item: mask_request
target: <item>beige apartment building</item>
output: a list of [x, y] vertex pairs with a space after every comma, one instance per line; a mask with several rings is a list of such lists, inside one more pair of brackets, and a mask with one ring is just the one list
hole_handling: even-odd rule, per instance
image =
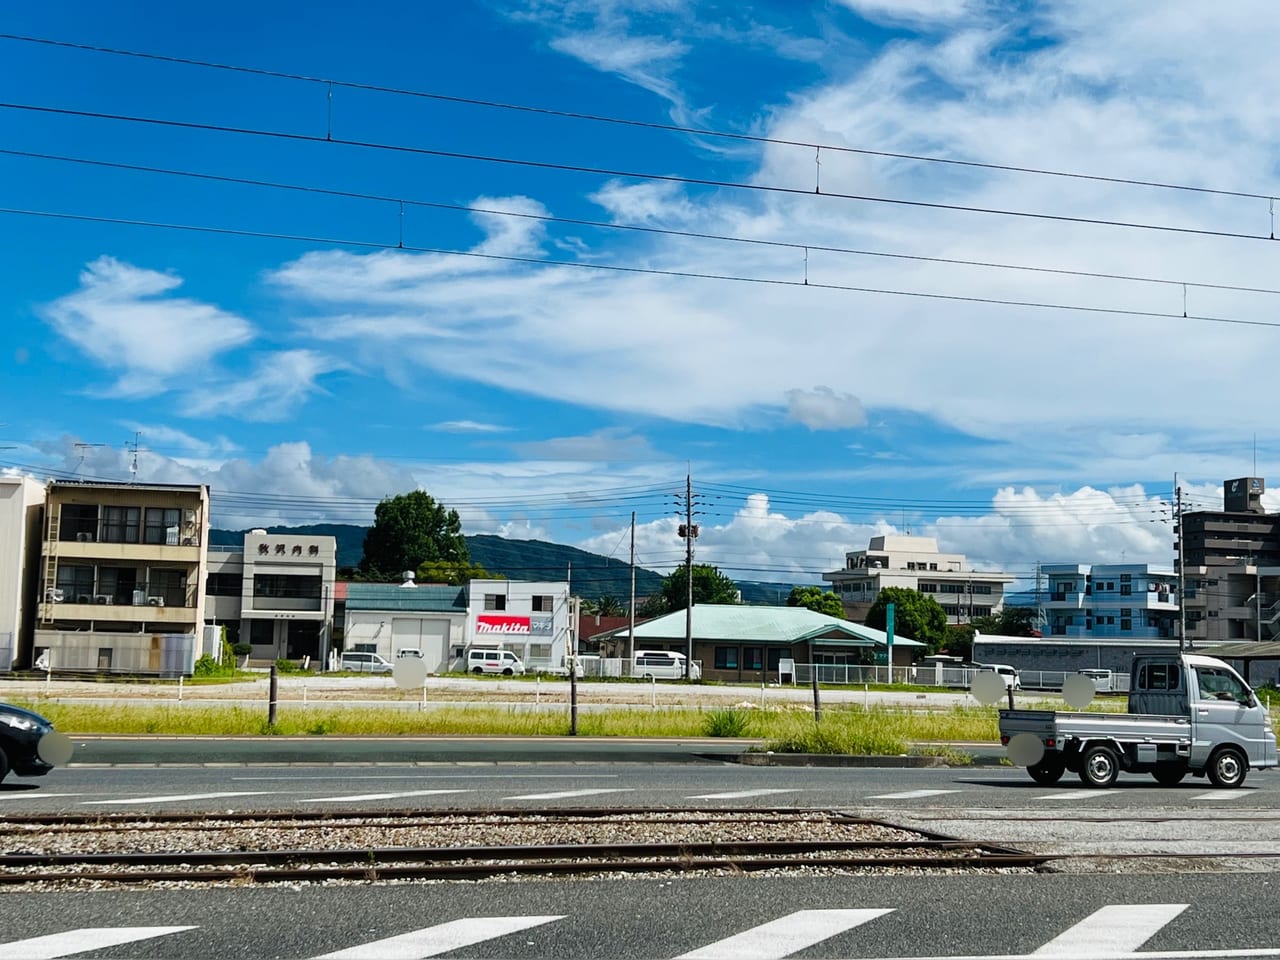
[[31, 666], [45, 656], [53, 669], [171, 675], [191, 672], [195, 659], [201, 654], [206, 575], [205, 544], [208, 536], [210, 499], [208, 486], [94, 482], [52, 481], [46, 484], [38, 572], [37, 612], [32, 648], [18, 651], [15, 666]]

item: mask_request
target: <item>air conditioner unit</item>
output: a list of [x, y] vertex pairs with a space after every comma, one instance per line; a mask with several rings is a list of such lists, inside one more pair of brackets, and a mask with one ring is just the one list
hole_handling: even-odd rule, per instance
[[132, 593], [132, 605], [145, 605], [147, 601], [145, 590], [141, 590], [135, 589]]
[[83, 604], [88, 604], [92, 602], [92, 597], [89, 595], [77, 595], [76, 602]]
[[45, 599], [46, 602], [57, 602], [59, 603], [64, 601], [64, 592], [60, 589], [52, 588], [46, 590]]
[[94, 595], [94, 603], [101, 605], [109, 605], [113, 604], [113, 595]]
[[159, 607], [163, 607], [165, 603], [164, 597], [160, 596], [148, 596], [147, 601], [148, 605]]
[[188, 525], [193, 525], [195, 520], [195, 511], [191, 509], [185, 509], [183, 512], [183, 522]]

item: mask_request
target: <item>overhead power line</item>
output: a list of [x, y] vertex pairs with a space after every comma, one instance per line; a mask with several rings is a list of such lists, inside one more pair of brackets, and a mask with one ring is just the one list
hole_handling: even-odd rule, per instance
[[748, 143], [794, 147], [811, 150], [1014, 173], [1250, 199], [1272, 200], [1273, 194], [1208, 187], [1172, 182], [1101, 175], [1051, 169], [873, 149], [736, 132], [518, 104], [267, 69], [17, 34], [0, 33], [0, 39], [173, 64], [317, 84], [332, 88], [357, 90], [566, 119], [639, 128]]
[[929, 300], [1041, 309], [1102, 315], [1180, 320], [1255, 327], [1278, 328], [1280, 322], [1201, 314], [1119, 308], [939, 293], [821, 282], [809, 279], [795, 280], [580, 261], [518, 256], [397, 243], [355, 240], [252, 230], [16, 208], [0, 208], [0, 214], [228, 235], [248, 238], [267, 239], [473, 258], [546, 267], [557, 267], [702, 280], [756, 284], [769, 286], [917, 298]]
[[781, 241], [644, 225], [576, 218], [346, 190], [97, 159], [0, 148], [0, 155], [68, 163], [151, 174], [368, 201], [393, 205], [453, 211], [623, 232], [629, 232], [685, 239], [707, 240], [807, 252], [826, 253], [917, 262], [1047, 274], [1074, 277], [1272, 295], [1280, 295], [1280, 288], [1258, 287], [1201, 281], [1120, 274], [1041, 266], [920, 255], [792, 241]]
[[1083, 225], [1154, 231], [1195, 236], [1274, 241], [1275, 237], [1253, 233], [1068, 215], [961, 204], [804, 189], [779, 185], [626, 170], [438, 149], [349, 138], [246, 127], [8, 102], [0, 102], [0, 109], [138, 124], [160, 127], [276, 139], [300, 143], [327, 144], [413, 155], [576, 173], [602, 177], [661, 182], [780, 195], [815, 197], [927, 209]]

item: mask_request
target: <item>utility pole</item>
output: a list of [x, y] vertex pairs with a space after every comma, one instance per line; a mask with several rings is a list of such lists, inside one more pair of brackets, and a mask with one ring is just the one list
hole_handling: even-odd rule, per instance
[[1175, 534], [1178, 540], [1178, 592], [1180, 625], [1179, 630], [1179, 652], [1187, 650], [1186, 621], [1186, 609], [1184, 547], [1184, 536], [1181, 527], [1181, 516], [1182, 512], [1181, 489], [1177, 484], [1177, 477], [1175, 473]]
[[685, 540], [686, 550], [685, 564], [687, 593], [686, 600], [686, 642], [685, 680], [690, 679], [692, 674], [693, 650], [692, 627], [693, 592], [692, 577], [693, 555], [693, 541], [698, 535], [698, 528], [693, 522], [693, 498], [690, 472], [687, 476], [684, 501], [685, 511], [685, 522], [679, 526], [679, 535]]
[[625, 675], [630, 675], [631, 671], [630, 665], [634, 662], [634, 639], [636, 595], [636, 568], [635, 545], [635, 522], [636, 514], [634, 510], [631, 515], [630, 558], [630, 594], [628, 644], [627, 655], [628, 666]]

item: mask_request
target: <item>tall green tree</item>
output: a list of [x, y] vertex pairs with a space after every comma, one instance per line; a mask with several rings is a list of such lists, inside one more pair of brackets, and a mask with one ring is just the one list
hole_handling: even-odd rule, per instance
[[1029, 637], [1038, 635], [1035, 624], [1037, 613], [1033, 608], [1012, 606], [1004, 608], [997, 614], [974, 618], [972, 623], [979, 633], [993, 635]]
[[825, 591], [816, 586], [797, 586], [792, 589], [787, 599], [787, 606], [802, 607], [830, 616], [844, 618], [844, 609], [839, 597], [832, 591]]
[[416, 580], [420, 583], [432, 583], [454, 585], [463, 585], [474, 579], [504, 579], [489, 572], [481, 565], [469, 562], [456, 562], [441, 560], [432, 560], [421, 563], [416, 570]]
[[398, 580], [406, 570], [417, 571], [422, 564], [432, 562], [468, 565], [470, 560], [458, 513], [439, 504], [426, 491], [416, 490], [382, 500], [376, 508], [374, 522], [365, 537], [360, 570], [366, 578], [378, 580]]
[[886, 613], [888, 604], [892, 602], [895, 608], [895, 636], [904, 636], [927, 645], [930, 652], [937, 652], [947, 639], [946, 629], [947, 625], [946, 614], [934, 598], [906, 587], [885, 587], [880, 590], [864, 621], [866, 625], [873, 628], [883, 630], [887, 621]]
[[615, 617], [626, 616], [628, 612], [627, 605], [620, 599], [611, 595], [605, 595], [595, 599], [584, 600], [581, 605], [582, 614], [604, 617]]
[[[740, 604], [740, 594], [735, 582], [712, 565], [696, 564], [692, 566], [692, 591], [694, 604]], [[648, 598], [637, 612], [650, 617], [685, 609], [687, 605], [688, 583], [686, 568], [682, 565], [663, 579], [659, 592]]]

